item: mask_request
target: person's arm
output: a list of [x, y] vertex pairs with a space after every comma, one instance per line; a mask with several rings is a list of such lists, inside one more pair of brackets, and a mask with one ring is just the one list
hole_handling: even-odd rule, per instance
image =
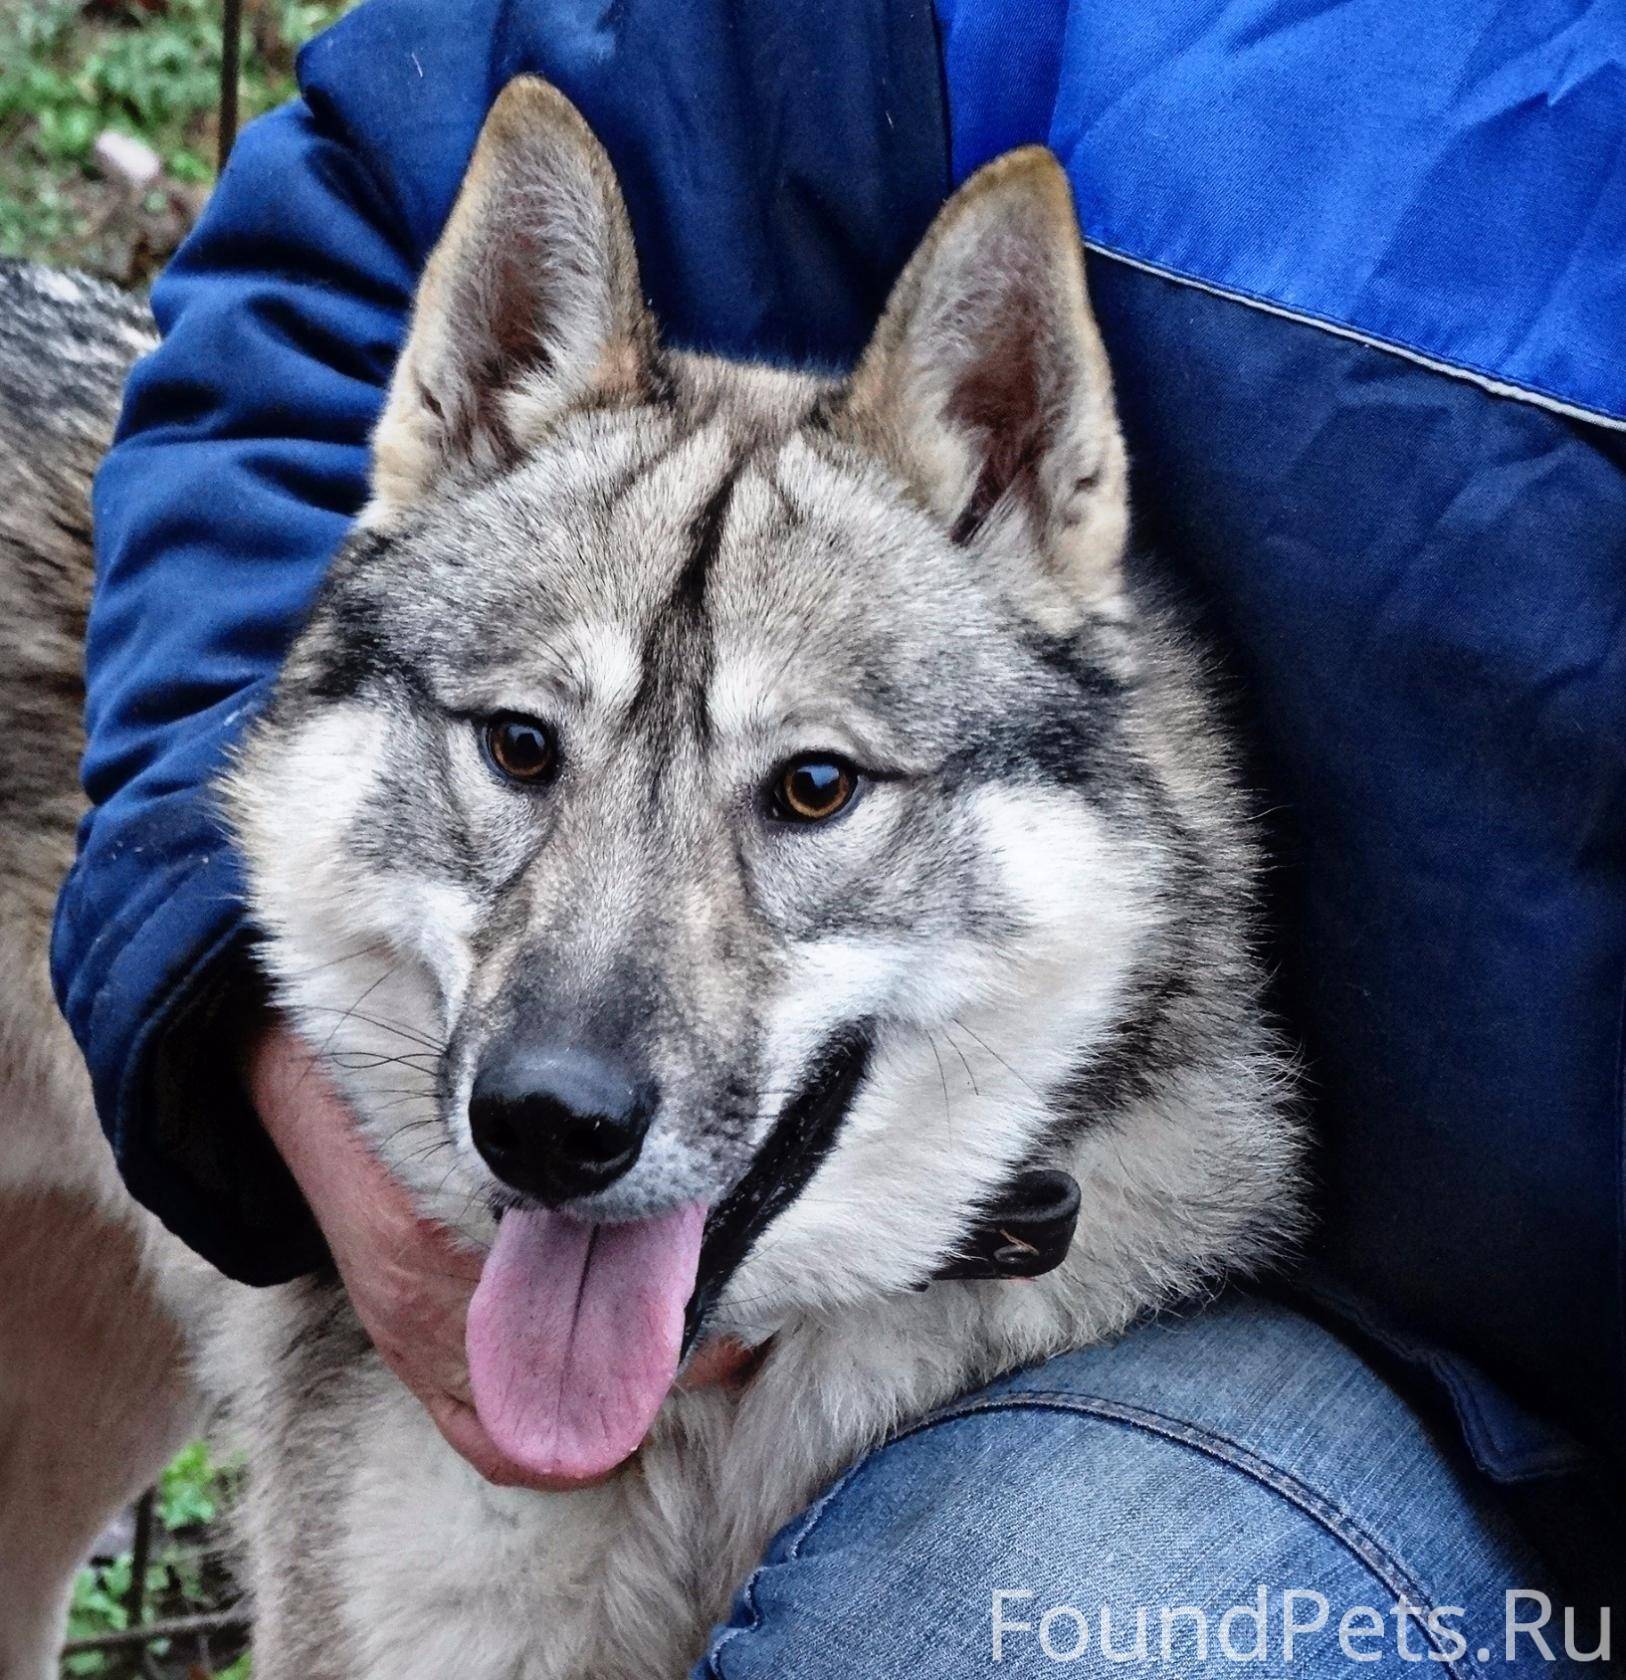
[[153, 291], [162, 344], [132, 375], [117, 441], [95, 484], [97, 579], [87, 638], [87, 744], [83, 780], [93, 806], [81, 830], [79, 857], [59, 898], [52, 969], [61, 1004], [90, 1067], [98, 1107], [130, 1189], [190, 1244], [231, 1276], [257, 1284], [292, 1277], [319, 1259], [322, 1249], [298, 1196], [253, 1115], [234, 1066], [231, 1026], [253, 981], [238, 864], [223, 836], [211, 784], [260, 703], [350, 518], [365, 496], [368, 439], [404, 326], [417, 258], [367, 170], [345, 141], [300, 101], [247, 128], [206, 217]]

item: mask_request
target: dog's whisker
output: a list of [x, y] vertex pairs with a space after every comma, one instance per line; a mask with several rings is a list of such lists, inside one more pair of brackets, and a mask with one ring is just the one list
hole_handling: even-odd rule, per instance
[[302, 981], [338, 966], [391, 949], [386, 941], [377, 941], [372, 944], [299, 970], [291, 970], [280, 977], [287, 982]]
[[989, 1045], [985, 1039], [962, 1020], [956, 1017], [952, 1023], [969, 1035], [982, 1049], [1041, 1101], [1045, 1100], [1044, 1095], [1003, 1056]]
[[298, 1006], [301, 1013], [336, 1013], [418, 1043], [427, 1050], [443, 1054], [448, 1046], [444, 1041], [433, 1038], [420, 1030], [406, 1027], [382, 1017], [361, 1013], [354, 1008], [346, 1009], [336, 1005], [332, 1006], [309, 1003], [301, 1000]]

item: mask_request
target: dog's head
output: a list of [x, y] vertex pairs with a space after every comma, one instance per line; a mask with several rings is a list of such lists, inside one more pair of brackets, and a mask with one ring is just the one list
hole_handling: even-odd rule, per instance
[[1069, 1113], [1128, 1101], [1137, 1059], [1163, 1053], [1146, 1001], [1179, 984], [1178, 887], [1223, 908], [1237, 885], [1170, 813], [1219, 775], [1158, 696], [1122, 574], [1127, 472], [1065, 177], [1045, 152], [1017, 152], [983, 171], [950, 201], [901, 279], [860, 367], [845, 381], [725, 364], [664, 350], [642, 299], [629, 222], [608, 162], [572, 107], [542, 83], [520, 81], [498, 101], [423, 286], [376, 441], [374, 492], [233, 780], [232, 805], [279, 994], [338, 1072], [371, 1138], [432, 1211], [496, 1246], [472, 1334], [477, 1393], [513, 1410], [539, 1335], [594, 1342], [586, 1378], [637, 1396], [591, 1449], [556, 1415], [552, 1468], [604, 1464], [631, 1449], [671, 1376], [684, 1303], [703, 1297], [718, 1323], [760, 1337], [793, 1312], [916, 1285], [953, 1253], [975, 1208], [1016, 1169], [1070, 1147]]

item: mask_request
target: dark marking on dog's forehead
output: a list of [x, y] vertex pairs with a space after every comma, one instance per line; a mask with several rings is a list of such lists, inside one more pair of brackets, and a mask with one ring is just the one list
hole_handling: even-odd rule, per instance
[[724, 525], [735, 490], [748, 458], [742, 455], [724, 470], [715, 488], [702, 505], [690, 526], [691, 550], [674, 584], [670, 606], [672, 610], [685, 609], [703, 613], [707, 578], [721, 548]]
[[750, 370], [709, 374], [668, 404], [579, 415], [528, 465], [393, 540], [358, 538], [351, 573], [378, 575], [372, 586], [334, 591], [327, 604], [325, 688], [353, 691], [365, 678], [423, 669], [443, 673], [446, 693], [527, 693], [540, 681], [560, 684], [592, 703], [573, 650], [603, 622], [631, 633], [631, 695], [617, 726], [643, 735], [663, 763], [683, 736], [702, 752], [713, 742], [713, 682], [720, 670], [766, 673], [768, 706], [815, 725], [855, 705], [871, 723], [912, 740], [904, 760], [921, 763], [964, 746], [967, 780], [1040, 779], [1081, 788], [1101, 764], [1107, 721], [1122, 710], [1116, 680], [1091, 651], [1036, 636], [989, 591], [974, 558], [936, 529], [883, 467], [846, 441], [808, 432], [824, 398], [816, 385], [792, 401], [770, 375], [773, 400], [754, 411]]
[[651, 619], [639, 651], [639, 683], [626, 715], [627, 728], [669, 732], [680, 719], [688, 720], [702, 744], [712, 737], [708, 693], [716, 657], [706, 611], [707, 584], [722, 548], [725, 528], [736, 488], [751, 456], [748, 449], [732, 453], [686, 526], [686, 548], [664, 602]]

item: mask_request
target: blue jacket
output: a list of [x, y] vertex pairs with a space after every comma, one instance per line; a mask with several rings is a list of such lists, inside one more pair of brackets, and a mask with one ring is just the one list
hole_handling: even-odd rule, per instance
[[367, 448], [417, 272], [441, 225], [485, 109], [513, 73], [539, 70], [569, 93], [604, 140], [623, 179], [655, 308], [673, 342], [838, 366], [856, 354], [891, 279], [952, 182], [1008, 145], [1047, 140], [1073, 177], [1134, 463], [1142, 543], [1168, 557], [1229, 656], [1280, 861], [1272, 887], [1282, 1010], [1306, 1044], [1323, 1139], [1324, 1233], [1300, 1284], [1445, 1391], [1482, 1466], [1510, 1479], [1573, 1466], [1576, 1436], [1618, 1453], [1626, 1439], [1621, 1012], [1626, 966], [1626, 281], [1626, 34], [1578, 0], [1449, 0], [1421, 10], [1376, 0], [938, 0], [823, 0], [815, 9], [745, 0], [370, 1], [304, 52], [298, 102], [248, 129], [205, 218], [153, 293], [164, 345], [139, 368], [95, 498], [99, 577], [88, 642], [90, 814], [57, 917], [54, 978], [133, 1191], [227, 1272], [266, 1283], [313, 1265], [321, 1246], [239, 1092], [230, 1060], [229, 1013], [249, 978], [239, 874], [206, 785], [255, 709], [363, 490]]

